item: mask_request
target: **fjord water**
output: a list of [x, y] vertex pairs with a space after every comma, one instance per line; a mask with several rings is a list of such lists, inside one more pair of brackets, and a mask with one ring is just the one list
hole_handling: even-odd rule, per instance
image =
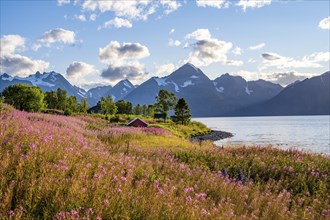
[[226, 117], [204, 118], [193, 118], [193, 120], [201, 122], [205, 124], [211, 129], [225, 131], [233, 133], [234, 137], [214, 142], [218, 145], [234, 144], [255, 145], [260, 145], [265, 146], [272, 145], [284, 149], [295, 148], [300, 150], [314, 152], [330, 154], [330, 118], [329, 114], [324, 116], [280, 116], [258, 117]]

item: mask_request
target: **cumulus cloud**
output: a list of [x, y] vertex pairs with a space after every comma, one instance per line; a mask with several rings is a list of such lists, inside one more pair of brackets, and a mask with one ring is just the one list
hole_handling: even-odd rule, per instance
[[126, 78], [135, 82], [138, 82], [146, 77], [147, 73], [143, 64], [139, 63], [138, 60], [146, 57], [150, 55], [149, 51], [147, 47], [138, 43], [124, 43], [120, 44], [119, 42], [115, 41], [111, 41], [108, 45], [103, 48], [99, 48], [99, 57], [101, 62], [109, 64], [108, 68], [102, 71], [101, 76], [104, 78], [114, 81], [121, 79]]
[[86, 21], [86, 19], [85, 15], [81, 14], [82, 15], [74, 15], [75, 19], [82, 21]]
[[242, 7], [242, 8], [245, 12], [247, 9], [248, 8], [260, 8], [267, 5], [271, 4], [272, 0], [241, 0], [235, 5]]
[[284, 72], [280, 73], [276, 73], [270, 74], [265, 77], [266, 79], [267, 80], [272, 82], [275, 83], [279, 84], [283, 86], [286, 86], [292, 83], [297, 81], [298, 80], [300, 81], [305, 79], [308, 77], [305, 75], [300, 75], [294, 72]]
[[40, 37], [38, 41], [40, 43], [35, 44], [34, 47], [35, 48], [37, 49], [41, 47], [41, 45], [48, 46], [48, 47], [52, 44], [58, 42], [65, 44], [73, 44], [75, 41], [75, 32], [60, 28], [55, 28], [57, 29], [50, 30], [44, 33], [42, 37]]
[[24, 49], [25, 45], [25, 39], [19, 35], [4, 35], [3, 38], [0, 39], [0, 46], [1, 56], [11, 54], [18, 50]]
[[89, 20], [91, 21], [95, 21], [97, 17], [97, 15], [93, 13], [93, 14], [90, 15]]
[[95, 71], [94, 66], [80, 61], [74, 61], [74, 62], [70, 64], [66, 71], [66, 74], [70, 77], [77, 77], [75, 76], [81, 77], [89, 73], [91, 73]]
[[102, 13], [109, 12], [113, 12], [116, 16], [121, 17], [127, 18], [128, 19], [141, 20], [146, 20], [150, 14], [154, 13], [155, 11], [154, 6], [151, 1], [115, 1], [93, 0], [87, 0], [82, 4], [82, 8], [85, 10], [94, 11], [98, 10]]
[[190, 39], [201, 40], [210, 39], [211, 37], [211, 35], [208, 29], [197, 29], [197, 30], [193, 32], [186, 35], [185, 38], [186, 39]]
[[176, 47], [181, 45], [181, 42], [177, 40], [170, 39], [168, 45], [173, 47], [176, 46]]
[[170, 30], [169, 34], [173, 34], [175, 31], [174, 27], [173, 29]]
[[319, 28], [324, 29], [328, 29], [329, 31], [330, 27], [330, 15], [329, 17], [322, 19], [319, 23]]
[[250, 50], [258, 50], [263, 48], [266, 44], [264, 43], [260, 43], [260, 44], [250, 46], [250, 47], [247, 48]]
[[145, 66], [139, 63], [131, 63], [131, 64], [119, 66], [111, 65], [109, 65], [107, 69], [103, 70], [101, 74], [102, 77], [111, 81], [114, 81], [124, 79], [128, 79], [132, 81], [139, 81], [145, 79], [148, 73], [145, 70]]
[[99, 57], [102, 62], [108, 63], [120, 61], [127, 59], [140, 59], [146, 57], [150, 55], [149, 51], [147, 47], [138, 43], [129, 43], [131, 42], [120, 44], [119, 42], [115, 41], [111, 41], [106, 47], [102, 48], [99, 49]]
[[[186, 35], [185, 39], [194, 39], [197, 41], [189, 45], [194, 49], [189, 55], [189, 57], [187, 61], [192, 63], [198, 66], [206, 66], [212, 63], [219, 62], [226, 64], [230, 64], [227, 61], [227, 54], [233, 46], [231, 42], [227, 42], [214, 38], [212, 38], [210, 33], [208, 29], [198, 29], [191, 33]], [[231, 62], [236, 64], [238, 62]]]
[[160, 76], [164, 74], [168, 74], [173, 72], [175, 69], [175, 68], [174, 64], [170, 63], [168, 64], [166, 64], [160, 65], [156, 67], [156, 71], [155, 75]]
[[301, 59], [293, 59], [295, 58], [281, 56], [277, 54], [273, 53], [265, 53], [261, 56], [265, 59], [260, 67], [261, 70], [267, 69], [271, 67], [274, 67], [279, 69], [296, 68], [320, 68], [324, 66], [320, 63], [323, 62], [329, 62], [330, 60], [330, 52], [320, 52], [305, 56]]
[[37, 71], [44, 71], [49, 67], [49, 63], [42, 60], [34, 60], [28, 57], [16, 53], [25, 48], [25, 39], [18, 35], [4, 35], [0, 40], [0, 72], [6, 72], [13, 75], [17, 75], [23, 77], [31, 74]]
[[239, 47], [235, 47], [232, 51], [233, 54], [237, 55], [241, 55], [242, 53], [242, 49]]
[[228, 3], [229, 4], [226, 0], [196, 0], [196, 3], [198, 7], [212, 7], [220, 9], [220, 8], [224, 8], [228, 7]]
[[169, 14], [175, 11], [181, 7], [181, 4], [178, 2], [174, 0], [161, 0], [160, 2], [163, 6], [165, 9], [165, 14]]
[[116, 17], [116, 18], [113, 19], [106, 22], [105, 22], [103, 26], [98, 28], [98, 29], [105, 28], [109, 28], [113, 27], [118, 28], [127, 27], [125, 28], [130, 28], [132, 27], [132, 23], [129, 20]]
[[70, 0], [57, 0], [57, 2], [58, 6], [62, 6], [63, 5], [71, 3], [70, 2]]

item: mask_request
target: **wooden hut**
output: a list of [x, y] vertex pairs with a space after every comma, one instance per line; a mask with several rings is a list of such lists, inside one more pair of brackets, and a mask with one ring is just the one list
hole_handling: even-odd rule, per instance
[[148, 124], [141, 119], [140, 118], [136, 118], [134, 119], [127, 124], [127, 126], [140, 127], [148, 127]]

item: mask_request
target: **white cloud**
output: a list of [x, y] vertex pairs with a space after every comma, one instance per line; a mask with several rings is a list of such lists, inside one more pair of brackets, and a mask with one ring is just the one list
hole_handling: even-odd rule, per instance
[[181, 45], [181, 42], [177, 40], [170, 39], [168, 45], [173, 47], [176, 46], [176, 47]]
[[115, 1], [93, 0], [87, 0], [82, 4], [82, 8], [85, 10], [94, 11], [98, 10], [102, 13], [109, 12], [114, 12], [115, 15], [119, 17], [123, 17], [128, 19], [141, 20], [146, 20], [149, 15], [155, 12], [154, 7], [152, 3], [152, 1]]
[[166, 74], [172, 73], [175, 69], [175, 68], [174, 64], [170, 63], [169, 64], [165, 64], [158, 66], [156, 66], [156, 71], [155, 75], [160, 76]]
[[267, 74], [265, 76], [265, 80], [270, 81], [274, 83], [279, 84], [283, 86], [286, 86], [298, 80], [303, 80], [308, 77], [310, 76], [310, 74], [306, 75], [307, 74], [301, 74], [294, 72], [279, 72], [281, 73], [277, 73]]
[[74, 61], [74, 62], [70, 64], [66, 71], [66, 74], [70, 77], [82, 77], [87, 74], [90, 73], [95, 72], [94, 66], [80, 61]]
[[330, 52], [320, 52], [318, 53], [314, 53], [310, 55], [306, 56], [299, 60], [292, 58], [288, 57], [284, 57], [274, 53], [263, 53], [262, 56], [264, 59], [263, 64], [259, 67], [262, 71], [271, 67], [274, 67], [278, 69], [300, 68], [319, 68], [323, 67], [323, 65], [319, 63], [324, 62], [329, 62], [330, 60]]
[[70, 2], [70, 0], [57, 0], [57, 2], [58, 6], [62, 6], [63, 5], [71, 3]]
[[258, 50], [263, 48], [266, 44], [264, 43], [260, 43], [260, 44], [250, 46], [250, 47], [247, 48], [250, 50]]
[[186, 39], [190, 39], [201, 40], [210, 39], [211, 37], [211, 35], [208, 29], [197, 29], [197, 30], [193, 32], [186, 35], [185, 38]]
[[60, 28], [55, 28], [57, 29], [50, 30], [44, 33], [44, 34], [38, 41], [42, 43], [47, 46], [51, 46], [49, 45], [56, 42], [61, 42], [65, 44], [73, 44], [75, 41], [75, 33], [72, 31], [67, 30]]
[[224, 8], [228, 7], [228, 2], [225, 0], [196, 0], [196, 3], [198, 7], [212, 7], [220, 9], [220, 8]]
[[[104, 23], [103, 28], [109, 28], [113, 27], [118, 28], [127, 27], [125, 28], [130, 28], [132, 27], [132, 23], [129, 20], [116, 17], [115, 18]], [[100, 27], [99, 28], [100, 30]]]
[[85, 15], [81, 15], [83, 14], [79, 15], [74, 15], [75, 19], [82, 21], [86, 21], [86, 19]]
[[26, 76], [37, 71], [43, 71], [47, 69], [50, 63], [40, 60], [33, 60], [30, 58], [16, 53], [25, 48], [25, 39], [18, 35], [5, 35], [0, 40], [0, 72], [6, 72], [13, 75]]
[[175, 31], [174, 27], [173, 29], [170, 30], [169, 34], [173, 34]]
[[15, 51], [24, 49], [25, 45], [25, 39], [19, 35], [4, 35], [3, 38], [0, 39], [0, 55], [6, 55], [14, 53]]
[[330, 27], [330, 15], [329, 17], [322, 19], [319, 23], [319, 28], [324, 29], [328, 29], [329, 31]]
[[181, 7], [181, 4], [174, 0], [161, 0], [160, 2], [163, 6], [164, 8], [165, 6], [165, 14], [169, 14], [177, 10]]
[[239, 47], [235, 47], [232, 51], [233, 54], [237, 55], [241, 55], [242, 53], [242, 49]]
[[90, 15], [89, 20], [91, 21], [95, 21], [97, 17], [97, 15], [93, 13], [93, 14]]
[[198, 40], [189, 46], [193, 47], [193, 51], [189, 55], [187, 62], [191, 62], [197, 66], [206, 66], [212, 63], [219, 62], [225, 64], [233, 64], [237, 65], [237, 62], [231, 62], [227, 63], [227, 54], [233, 46], [231, 42], [227, 42], [214, 38], [212, 38], [210, 33], [208, 29], [198, 29], [191, 33], [186, 35], [185, 39], [193, 39]]
[[149, 51], [147, 47], [138, 43], [120, 43], [116, 41], [111, 41], [108, 45], [103, 48], [99, 48], [99, 57], [101, 62], [109, 64], [108, 68], [102, 71], [101, 76], [106, 79], [113, 81], [120, 79], [126, 78], [135, 82], [139, 82], [142, 80], [144, 80], [147, 75], [144, 65], [137, 61], [150, 55]]
[[150, 55], [149, 51], [147, 47], [138, 43], [129, 43], [131, 42], [120, 44], [119, 42], [115, 41], [111, 41], [106, 47], [102, 48], [99, 49], [99, 57], [102, 62], [107, 63], [116, 63], [120, 62], [124, 60], [135, 59], [140, 59], [146, 57]]
[[232, 66], [241, 66], [245, 63], [243, 61], [235, 60], [227, 60], [226, 63], [227, 65]]
[[247, 9], [248, 8], [260, 8], [267, 5], [271, 4], [272, 0], [241, 0], [235, 5], [242, 7], [242, 8], [245, 12]]
[[132, 62], [127, 64], [118, 66], [110, 64], [107, 69], [104, 69], [101, 74], [101, 78], [102, 77], [111, 81], [115, 81], [123, 79], [128, 79], [133, 82], [139, 82], [145, 79], [148, 73], [145, 70], [145, 69], [144, 65], [139, 63], [140, 62]]

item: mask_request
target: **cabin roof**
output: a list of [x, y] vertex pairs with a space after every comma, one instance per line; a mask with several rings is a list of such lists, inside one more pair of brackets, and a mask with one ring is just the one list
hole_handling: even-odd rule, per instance
[[136, 121], [137, 121], [141, 122], [147, 126], [148, 126], [148, 123], [147, 123], [141, 119], [137, 117], [137, 118], [134, 119], [129, 122], [128, 123], [127, 125], [129, 126], [131, 124]]

